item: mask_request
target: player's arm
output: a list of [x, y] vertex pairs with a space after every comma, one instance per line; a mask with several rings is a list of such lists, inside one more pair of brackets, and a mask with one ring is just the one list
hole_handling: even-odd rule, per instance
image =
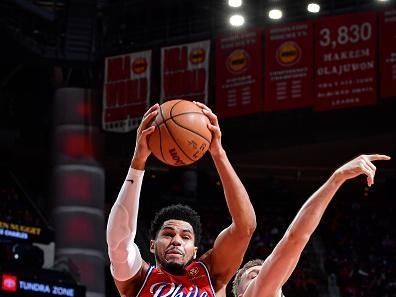
[[362, 174], [366, 174], [368, 186], [373, 184], [376, 169], [372, 162], [378, 160], [389, 160], [390, 158], [384, 155], [362, 155], [347, 163], [335, 171], [329, 179], [307, 200], [298, 213], [282, 238], [271, 254], [265, 261], [256, 279], [250, 284], [243, 297], [274, 297], [274, 291], [276, 297], [280, 297], [281, 288], [288, 279], [295, 268], [302, 252], [312, 234], [318, 225], [325, 210], [339, 188], [346, 180], [350, 179]]
[[153, 105], [146, 113], [143, 118], [142, 122], [137, 131], [135, 151], [132, 159], [130, 168], [116, 200], [110, 212], [107, 227], [106, 237], [108, 248], [108, 252], [111, 263], [111, 272], [120, 294], [127, 294], [134, 282], [139, 282], [140, 276], [148, 267], [148, 264], [143, 261], [138, 248], [134, 242], [137, 228], [137, 220], [141, 187], [144, 173], [145, 163], [150, 153], [147, 144], [147, 136], [154, 131], [154, 127], [150, 127], [151, 122], [157, 113], [158, 105]]
[[208, 254], [204, 255], [204, 261], [208, 264], [212, 278], [217, 289], [227, 285], [229, 281], [235, 273], [242, 262], [246, 250], [252, 235], [256, 227], [256, 220], [255, 213], [246, 190], [230, 163], [226, 154], [221, 144], [221, 133], [216, 115], [211, 112], [209, 108], [202, 104], [196, 103], [201, 107], [211, 122], [209, 128], [212, 132], [212, 141], [209, 150], [221, 180], [223, 187], [227, 205], [232, 218], [232, 222], [230, 226], [221, 232], [215, 241], [213, 248]]

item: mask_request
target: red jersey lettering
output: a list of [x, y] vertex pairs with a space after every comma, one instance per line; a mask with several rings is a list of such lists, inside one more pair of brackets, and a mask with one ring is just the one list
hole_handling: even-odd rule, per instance
[[181, 275], [174, 275], [154, 267], [150, 267], [143, 284], [137, 296], [142, 297], [215, 297], [215, 295], [210, 279], [206, 266], [202, 262], [194, 261], [186, 267], [185, 274]]

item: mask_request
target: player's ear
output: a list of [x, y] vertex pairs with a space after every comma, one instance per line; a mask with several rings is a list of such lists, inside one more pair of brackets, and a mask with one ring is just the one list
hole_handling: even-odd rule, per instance
[[150, 240], [150, 252], [154, 254], [155, 252], [155, 240]]
[[196, 246], [194, 249], [193, 259], [196, 259], [197, 255], [197, 252], [198, 248]]

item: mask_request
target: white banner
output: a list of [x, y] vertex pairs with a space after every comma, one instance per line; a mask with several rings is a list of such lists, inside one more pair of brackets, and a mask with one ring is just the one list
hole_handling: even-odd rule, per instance
[[138, 127], [140, 119], [149, 106], [150, 90], [151, 60], [151, 50], [145, 51], [122, 55], [105, 58], [105, 70], [103, 94], [103, 104], [102, 121], [103, 129], [107, 131], [118, 132], [123, 133], [128, 132]]
[[210, 40], [173, 46], [161, 48], [161, 101], [166, 101], [172, 99], [183, 99], [199, 101], [207, 103], [208, 99], [209, 62], [210, 44]]

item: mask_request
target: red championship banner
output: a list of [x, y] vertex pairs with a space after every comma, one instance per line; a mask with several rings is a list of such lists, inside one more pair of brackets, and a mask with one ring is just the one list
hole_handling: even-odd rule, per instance
[[315, 88], [316, 96], [314, 106], [315, 110], [326, 110], [370, 105], [375, 103], [377, 99], [376, 90], [376, 51], [377, 33], [376, 12], [364, 13], [345, 15], [324, 18], [317, 21], [315, 29], [316, 67]]
[[313, 76], [313, 26], [309, 21], [302, 23], [296, 23], [286, 24], [269, 28], [265, 34], [265, 84], [264, 111], [272, 111], [312, 106], [313, 102], [313, 86], [312, 82]]
[[210, 40], [161, 48], [161, 101], [180, 98], [204, 102], [207, 104], [208, 96], [209, 64]]
[[149, 105], [150, 89], [151, 57], [151, 50], [146, 51], [105, 58], [105, 68], [103, 97], [103, 109], [102, 118], [104, 130], [115, 132], [127, 132], [136, 128], [139, 124], [139, 120], [142, 116]]
[[216, 111], [219, 117], [226, 117], [244, 115], [262, 111], [262, 90], [261, 83], [262, 79], [261, 34], [261, 30], [253, 30], [216, 38]]
[[380, 13], [380, 30], [381, 34], [380, 43], [380, 64], [381, 97], [392, 97], [396, 96], [396, 9], [395, 9]]

